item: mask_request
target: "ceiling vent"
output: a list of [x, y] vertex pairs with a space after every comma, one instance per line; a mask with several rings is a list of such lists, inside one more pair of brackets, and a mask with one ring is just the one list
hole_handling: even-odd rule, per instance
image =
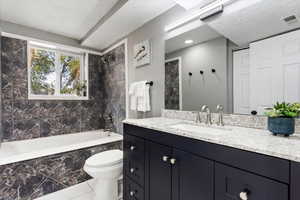
[[293, 24], [299, 22], [299, 21], [296, 15], [293, 15], [283, 18], [283, 21], [290, 25], [291, 24]]

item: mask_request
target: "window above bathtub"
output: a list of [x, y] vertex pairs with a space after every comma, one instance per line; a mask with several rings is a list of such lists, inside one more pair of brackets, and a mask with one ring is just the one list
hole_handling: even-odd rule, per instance
[[55, 46], [36, 42], [28, 42], [28, 98], [34, 100], [38, 99], [43, 100], [88, 100], [88, 58], [87, 53], [81, 52], [75, 52], [59, 49]]

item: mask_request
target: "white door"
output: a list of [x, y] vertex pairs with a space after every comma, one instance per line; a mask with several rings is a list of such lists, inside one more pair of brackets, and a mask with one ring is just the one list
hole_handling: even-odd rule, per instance
[[246, 50], [235, 51], [233, 54], [233, 82], [234, 92], [233, 96], [234, 106], [234, 113], [239, 114], [250, 114], [249, 90], [250, 66], [249, 53], [249, 49], [244, 49]]
[[260, 114], [264, 114], [264, 107], [272, 107], [277, 101], [282, 102], [282, 101], [291, 102], [300, 102], [300, 31], [295, 31], [289, 33], [268, 39], [253, 43], [250, 46], [250, 104], [251, 110], [256, 110]]

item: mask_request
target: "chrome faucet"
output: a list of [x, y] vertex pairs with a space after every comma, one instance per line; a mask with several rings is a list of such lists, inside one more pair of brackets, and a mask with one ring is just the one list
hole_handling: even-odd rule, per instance
[[212, 124], [211, 115], [211, 113], [209, 107], [207, 105], [203, 105], [201, 109], [202, 112], [206, 112], [206, 120], [205, 124], [210, 125]]
[[200, 111], [198, 112], [197, 113], [195, 121], [197, 123], [201, 123], [201, 115]]
[[218, 106], [217, 104], [217, 109], [216, 107], [218, 114], [218, 120], [217, 125], [222, 126], [224, 126], [223, 115], [224, 111], [223, 113], [224, 110], [224, 107], [223, 106], [219, 104]]

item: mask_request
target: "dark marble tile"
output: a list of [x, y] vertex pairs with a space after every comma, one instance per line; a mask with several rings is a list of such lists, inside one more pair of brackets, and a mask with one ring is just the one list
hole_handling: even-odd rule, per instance
[[51, 156], [40, 161], [39, 162], [38, 168], [39, 172], [47, 177], [50, 177], [57, 182], [61, 183], [61, 184], [69, 186], [74, 185], [87, 180], [90, 178], [83, 170], [83, 167], [86, 159], [92, 155], [90, 151], [88, 150], [79, 150], [77, 151], [69, 152], [59, 156], [54, 156], [56, 157]]
[[65, 188], [66, 188], [66, 186], [56, 182], [48, 178], [49, 179], [45, 179], [39, 187], [35, 189], [33, 194], [31, 194], [30, 199], [26, 199], [28, 200], [32, 200], [45, 195], [61, 190]]
[[75, 116], [80, 116], [81, 108], [81, 102], [79, 101], [65, 101], [61, 104], [63, 105], [63, 109], [64, 115]]
[[22, 162], [0, 166], [0, 199], [11, 200], [31, 200], [42, 196], [88, 180], [91, 178], [84, 172], [83, 167], [86, 159], [94, 154], [111, 149], [122, 149], [122, 142], [115, 142], [113, 143], [107, 144], [85, 149], [48, 156]]
[[63, 102], [61, 101], [56, 101], [51, 100], [47, 101], [40, 101], [40, 117], [43, 118], [50, 118], [58, 116], [64, 115], [65, 111], [64, 109]]
[[14, 85], [13, 90], [13, 95], [14, 99], [21, 100], [27, 100], [28, 98], [28, 91], [27, 84], [25, 81], [24, 83], [20, 83], [16, 88]]
[[13, 103], [13, 119], [16, 120], [29, 120], [34, 119], [38, 120], [38, 119], [40, 116], [40, 104], [38, 101], [24, 100], [15, 100]]
[[3, 119], [2, 117], [3, 120], [12, 119], [13, 117], [13, 101], [9, 100], [3, 100], [2, 103], [2, 115]]
[[61, 120], [62, 116], [56, 116], [58, 117], [48, 118], [41, 118], [40, 123], [40, 133], [41, 137], [53, 136], [58, 135], [64, 134], [65, 125], [63, 124], [61, 124]]
[[61, 119], [60, 118], [60, 123], [64, 125], [63, 134], [75, 133], [80, 132], [81, 121], [80, 118], [80, 113], [79, 113], [75, 115], [71, 112], [70, 115], [63, 115]]
[[180, 105], [179, 104], [179, 62], [180, 61], [176, 60], [174, 61], [173, 61], [166, 63], [165, 68], [165, 109], [170, 109], [179, 110]]
[[71, 115], [66, 115], [58, 116], [53, 118], [49, 118], [41, 119], [40, 122], [40, 131], [41, 137], [45, 137], [50, 136], [65, 134], [74, 133], [80, 132], [80, 127], [81, 123], [80, 118], [80, 113], [79, 116]]
[[11, 117], [10, 119], [8, 118], [4, 119], [2, 119], [2, 124], [3, 138], [3, 142], [12, 141], [14, 140], [13, 135], [12, 137], [13, 133], [13, 121]]
[[81, 126], [81, 131], [89, 131], [94, 130], [101, 129], [105, 128], [105, 122], [103, 116], [103, 114], [97, 113], [93, 113], [89, 112], [82, 115]]
[[13, 85], [12, 80], [9, 80], [7, 76], [8, 75], [2, 74], [1, 86], [2, 84], [1, 90], [2, 94], [1, 95], [3, 100], [13, 100]]
[[39, 120], [33, 119], [29, 119], [31, 120], [22, 120], [14, 121], [14, 125], [12, 133], [10, 140], [18, 140], [31, 139], [40, 137], [40, 127]]
[[11, 164], [9, 165], [0, 166], [0, 197], [7, 199], [15, 200], [19, 199], [21, 200], [29, 198], [34, 191], [34, 189], [38, 187], [43, 181], [43, 177], [34, 169], [35, 161], [34, 161], [29, 161]]
[[[26, 139], [70, 133], [99, 129], [109, 127], [113, 130], [119, 130], [121, 126], [120, 122], [125, 116], [124, 107], [125, 109], [125, 67], [124, 46], [119, 47], [110, 52], [102, 58], [97, 55], [89, 55], [89, 77], [90, 101], [27, 101], [27, 54], [26, 41], [9, 38], [1, 39], [2, 44], [2, 51], [1, 55], [3, 62], [2, 69], [2, 77], [1, 84], [3, 104], [8, 103], [4, 110], [2, 122], [4, 138], [5, 141], [21, 140]], [[107, 64], [102, 61], [106, 56]], [[113, 120], [110, 118], [117, 118]]]

